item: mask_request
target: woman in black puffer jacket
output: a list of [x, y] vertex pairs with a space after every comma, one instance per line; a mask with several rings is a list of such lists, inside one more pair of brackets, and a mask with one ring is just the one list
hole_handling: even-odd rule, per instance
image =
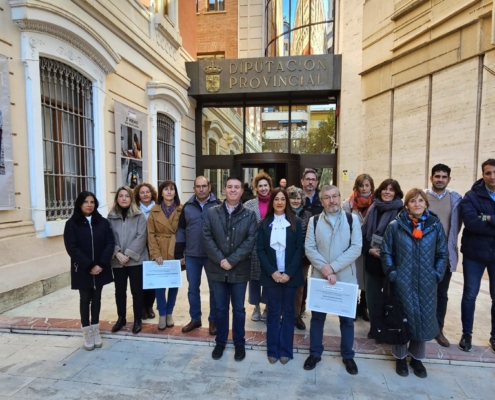
[[442, 279], [445, 272], [448, 257], [447, 240], [443, 227], [438, 217], [433, 213], [427, 210], [428, 202], [426, 195], [421, 189], [411, 189], [406, 195], [404, 201], [404, 209], [388, 227], [382, 242], [380, 254], [383, 270], [388, 279], [394, 284], [394, 293], [402, 307], [403, 314], [407, 321], [408, 333], [410, 340], [409, 345], [396, 345], [392, 347], [392, 353], [396, 359], [396, 372], [401, 376], [408, 376], [408, 370], [406, 356], [411, 355], [410, 364], [416, 376], [424, 378], [428, 375], [421, 361], [425, 356], [425, 342], [434, 339], [439, 332], [436, 314], [437, 304], [437, 285]]
[[[101, 295], [103, 286], [113, 281], [113, 276], [110, 261], [114, 248], [114, 237], [108, 221], [98, 212], [98, 202], [95, 195], [88, 191], [83, 191], [76, 200], [73, 215], [66, 223], [64, 233], [64, 241], [67, 252], [71, 259], [71, 288], [80, 291], [80, 307], [81, 323], [84, 341], [84, 349], [89, 350], [103, 346], [99, 331], [99, 316], [101, 305]], [[90, 319], [90, 308], [91, 310], [91, 322]]]

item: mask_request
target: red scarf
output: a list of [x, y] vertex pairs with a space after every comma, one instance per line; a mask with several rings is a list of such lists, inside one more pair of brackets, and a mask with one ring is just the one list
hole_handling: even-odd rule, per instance
[[366, 216], [368, 209], [374, 201], [374, 196], [373, 192], [370, 196], [366, 197], [361, 196], [358, 191], [354, 191], [351, 195], [349, 199], [349, 202], [351, 209], [358, 210], [364, 218]]
[[269, 201], [270, 199], [271, 194], [270, 192], [267, 196], [263, 196], [259, 194], [258, 195], [258, 200], [260, 215], [261, 218], [263, 219], [266, 215], [268, 208]]

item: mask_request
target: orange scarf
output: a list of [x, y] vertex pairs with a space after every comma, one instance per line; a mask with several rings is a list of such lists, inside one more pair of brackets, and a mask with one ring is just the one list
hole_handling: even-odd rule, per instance
[[374, 197], [373, 193], [366, 197], [361, 196], [358, 191], [354, 191], [349, 198], [349, 202], [351, 209], [358, 210], [364, 218], [366, 216], [368, 209], [374, 201]]

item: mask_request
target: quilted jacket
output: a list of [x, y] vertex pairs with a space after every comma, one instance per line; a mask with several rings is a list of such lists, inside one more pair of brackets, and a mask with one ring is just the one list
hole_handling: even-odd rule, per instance
[[[461, 215], [465, 226], [462, 237], [462, 242], [461, 251], [465, 257], [475, 261], [486, 263], [495, 263], [495, 203], [488, 194], [484, 181], [480, 179], [473, 185], [471, 190], [467, 192], [461, 203]], [[480, 217], [481, 212], [486, 215], [491, 215], [491, 221], [483, 221]]]
[[408, 321], [410, 339], [418, 341], [429, 341], [438, 335], [439, 329], [436, 316], [437, 302], [437, 285], [441, 280], [445, 272], [448, 258], [447, 239], [440, 221], [436, 215], [431, 212], [425, 223], [422, 240], [415, 239], [412, 235], [412, 227], [405, 218], [404, 211], [387, 227], [381, 247], [380, 255], [384, 272], [391, 282], [395, 282], [395, 293], [403, 309], [404, 314]]

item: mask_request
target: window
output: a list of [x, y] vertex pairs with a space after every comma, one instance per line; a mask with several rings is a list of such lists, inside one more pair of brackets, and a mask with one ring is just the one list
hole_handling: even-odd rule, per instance
[[225, 52], [221, 51], [223, 52], [200, 53], [197, 54], [197, 59], [198, 61], [203, 60], [208, 60], [225, 59]]
[[156, 13], [169, 16], [169, 0], [155, 0], [155, 11]]
[[208, 0], [209, 4], [208, 7], [208, 11], [225, 11], [225, 9], [224, 0]]
[[157, 150], [158, 184], [159, 185], [166, 180], [175, 180], [175, 138], [174, 121], [169, 117], [163, 114], [157, 113]]
[[92, 82], [77, 71], [60, 62], [40, 57], [41, 102], [42, 108], [43, 153], [46, 217], [48, 221], [67, 219], [71, 216], [75, 201], [79, 193], [86, 190], [95, 192], [95, 151], [93, 125]]

